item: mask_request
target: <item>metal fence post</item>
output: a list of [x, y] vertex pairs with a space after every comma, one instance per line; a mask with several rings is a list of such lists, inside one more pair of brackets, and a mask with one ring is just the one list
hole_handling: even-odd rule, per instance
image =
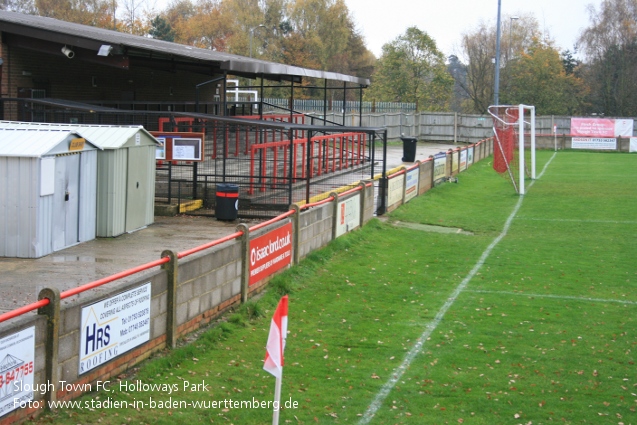
[[332, 211], [333, 215], [332, 220], [332, 240], [335, 240], [337, 236], [338, 214], [338, 200], [339, 196], [337, 192], [332, 192], [331, 191], [330, 196], [334, 198], [333, 203]]
[[164, 250], [161, 254], [161, 258], [168, 257], [170, 261], [162, 265], [161, 269], [166, 271], [167, 279], [167, 285], [166, 336], [166, 345], [171, 349], [176, 347], [178, 335], [177, 334], [177, 297], [178, 275], [178, 258], [176, 252], [169, 250]]
[[292, 262], [293, 260], [293, 265], [298, 265], [299, 261], [300, 253], [299, 251], [300, 247], [300, 208], [297, 204], [293, 204], [289, 207], [295, 211], [295, 212], [291, 219], [293, 227], [292, 235], [293, 253]]
[[[38, 309], [38, 315], [46, 315], [45, 369], [45, 383], [59, 383], [58, 374], [59, 337], [60, 315], [60, 291], [56, 288], [45, 288], [39, 292], [38, 300], [48, 299], [50, 303], [46, 306]], [[51, 391], [48, 389], [50, 385], [46, 385], [47, 389], [44, 395], [44, 399], [46, 403], [46, 409], [50, 411], [50, 402], [58, 399], [55, 390]]]
[[241, 243], [241, 259], [242, 263], [241, 268], [241, 302], [244, 303], [248, 300], [250, 273], [250, 245], [249, 228], [246, 224], [242, 223], [236, 226], [237, 231], [242, 232], [242, 236], [240, 237]]
[[366, 183], [363, 179], [359, 183], [359, 187], [361, 187], [360, 208], [360, 218], [359, 227], [363, 227], [365, 220], [366, 197]]

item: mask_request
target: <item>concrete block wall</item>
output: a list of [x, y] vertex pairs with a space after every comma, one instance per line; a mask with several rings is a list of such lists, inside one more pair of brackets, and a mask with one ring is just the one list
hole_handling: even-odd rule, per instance
[[299, 255], [299, 259], [303, 259], [310, 253], [327, 245], [332, 239], [333, 211], [332, 203], [327, 203], [309, 210], [301, 214], [299, 218], [299, 241], [298, 245]]

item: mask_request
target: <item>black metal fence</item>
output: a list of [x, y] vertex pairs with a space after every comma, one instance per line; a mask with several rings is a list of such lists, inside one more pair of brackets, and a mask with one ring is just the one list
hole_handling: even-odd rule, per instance
[[159, 138], [164, 134], [185, 132], [203, 133], [202, 161], [173, 160], [171, 155], [157, 160], [155, 202], [172, 204], [197, 199], [203, 200], [203, 208], [197, 213], [214, 215], [217, 204], [217, 185], [221, 183], [236, 185], [238, 192], [239, 217], [246, 218], [270, 217], [287, 210], [292, 203], [314, 201], [337, 188], [373, 178], [377, 174], [385, 175], [385, 159], [378, 148], [386, 142], [386, 131], [381, 128], [340, 127], [310, 119], [302, 114], [268, 115], [262, 120], [182, 112], [139, 110], [119, 110], [102, 106], [90, 106], [58, 101], [26, 99], [3, 99], [4, 118], [34, 122], [84, 124], [141, 125]]

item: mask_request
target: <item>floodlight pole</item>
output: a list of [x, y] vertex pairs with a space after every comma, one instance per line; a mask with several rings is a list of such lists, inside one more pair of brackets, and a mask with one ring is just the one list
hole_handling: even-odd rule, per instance
[[256, 27], [249, 29], [249, 57], [252, 58], [252, 43], [254, 32], [257, 29], [261, 27], [265, 27], [265, 25], [263, 24], [261, 24]]
[[500, 68], [500, 62], [501, 28], [501, 0], [498, 0], [497, 24], [496, 43], [495, 69], [494, 95], [494, 105], [499, 105], [499, 90]]

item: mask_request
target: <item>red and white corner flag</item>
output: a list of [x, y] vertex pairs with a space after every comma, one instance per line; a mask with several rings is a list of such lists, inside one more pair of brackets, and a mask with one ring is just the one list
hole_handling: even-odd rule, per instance
[[288, 296], [284, 295], [281, 299], [274, 313], [272, 320], [266, 347], [266, 354], [263, 369], [279, 379], [282, 379], [282, 368], [284, 364], [284, 351], [287, 332], [288, 316]]

